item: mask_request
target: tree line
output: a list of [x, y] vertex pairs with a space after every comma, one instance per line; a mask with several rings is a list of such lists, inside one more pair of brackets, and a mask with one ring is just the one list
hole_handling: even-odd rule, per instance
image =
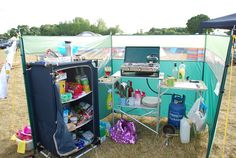
[[[91, 24], [88, 19], [84, 19], [80, 17], [76, 17], [71, 21], [61, 22], [58, 24], [45, 24], [38, 27], [32, 26], [34, 27], [30, 27], [27, 25], [18, 25], [17, 28], [12, 28], [6, 32], [3, 36], [10, 37], [15, 36], [18, 32], [19, 29], [22, 35], [48, 36], [74, 36], [79, 34], [85, 31], [90, 31], [99, 34], [103, 35], [107, 35], [111, 34], [113, 35], [118, 34], [122, 34], [123, 32], [117, 24], [115, 27], [107, 27], [105, 21], [102, 19], [98, 19], [96, 24]], [[202, 21], [209, 20], [210, 18], [206, 15], [202, 14], [189, 18], [186, 24], [187, 27], [183, 28], [182, 27], [164, 28], [158, 28], [152, 27], [148, 32], [144, 32], [141, 30], [134, 34], [158, 35], [173, 35], [188, 34], [192, 34], [199, 33], [199, 26]]]

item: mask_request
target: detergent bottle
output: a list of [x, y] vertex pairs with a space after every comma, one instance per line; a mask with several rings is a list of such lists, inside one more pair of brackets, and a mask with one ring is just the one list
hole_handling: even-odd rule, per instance
[[185, 77], [185, 65], [182, 61], [181, 64], [179, 66], [178, 78], [180, 81], [184, 81]]
[[107, 101], [106, 106], [107, 110], [111, 110], [113, 105], [112, 98], [112, 90], [110, 89], [108, 90]]
[[174, 66], [172, 70], [172, 77], [176, 78], [174, 79], [177, 80], [178, 78], [178, 72], [177, 63], [174, 63]]

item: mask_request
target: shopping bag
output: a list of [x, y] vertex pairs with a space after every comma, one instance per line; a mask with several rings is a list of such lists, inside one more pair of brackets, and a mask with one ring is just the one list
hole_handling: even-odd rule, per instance
[[200, 131], [204, 130], [207, 116], [207, 105], [203, 102], [203, 98], [201, 97], [197, 99], [187, 115], [187, 117], [194, 123], [196, 127], [196, 131]]
[[133, 122], [130, 122], [122, 118], [121, 119], [117, 121], [117, 122], [110, 130], [110, 135], [113, 140], [118, 143], [129, 144], [135, 144], [137, 140], [137, 137], [136, 128]]

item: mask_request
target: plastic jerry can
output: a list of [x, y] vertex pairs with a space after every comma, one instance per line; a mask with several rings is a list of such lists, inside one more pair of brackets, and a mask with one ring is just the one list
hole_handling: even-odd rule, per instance
[[184, 117], [183, 117], [180, 122], [180, 137], [181, 143], [189, 143], [190, 141], [190, 129], [191, 127], [188, 121], [188, 119], [187, 119]]

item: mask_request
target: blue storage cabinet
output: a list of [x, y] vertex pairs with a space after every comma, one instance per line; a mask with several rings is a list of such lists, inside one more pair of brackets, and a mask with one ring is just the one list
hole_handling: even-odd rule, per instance
[[[94, 67], [91, 61], [80, 61], [82, 62], [65, 63], [57, 65], [50, 64], [46, 64], [41, 62], [37, 63], [27, 63], [27, 69], [26, 74], [28, 79], [29, 85], [28, 84], [30, 93], [29, 95], [30, 101], [29, 105], [32, 110], [30, 114], [32, 130], [33, 131], [34, 141], [38, 150], [46, 150], [54, 155], [58, 156], [79, 155], [90, 150], [100, 143], [99, 138], [100, 135], [99, 130], [98, 86], [97, 68]], [[62, 70], [67, 73], [67, 80], [72, 83], [75, 79], [75, 75], [79, 72], [75, 70], [78, 69], [85, 74], [88, 78], [91, 92], [84, 96], [76, 100], [71, 101], [67, 102], [67, 106], [72, 106], [77, 105], [81, 102], [86, 102], [93, 106], [93, 116], [90, 121], [77, 128], [76, 131], [85, 131], [89, 130], [94, 134], [94, 138], [92, 142], [88, 145], [83, 148], [79, 149], [75, 146], [75, 143], [72, 137], [72, 133], [68, 129], [63, 117], [63, 106], [66, 106], [61, 102], [59, 90], [56, 85], [55, 75], [57, 71]]]

